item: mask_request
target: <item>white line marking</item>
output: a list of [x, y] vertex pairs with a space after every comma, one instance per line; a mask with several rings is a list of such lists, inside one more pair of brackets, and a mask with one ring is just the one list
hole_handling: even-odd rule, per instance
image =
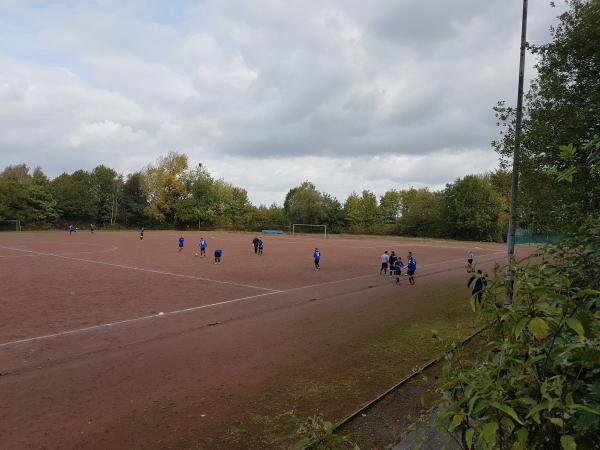
[[[56, 254], [67, 255], [90, 254], [103, 253], [110, 252], [118, 250], [118, 246], [103, 244], [84, 242], [69, 242], [65, 245], [70, 246], [79, 246], [88, 247], [92, 246], [101, 247], [100, 249], [96, 250], [79, 251], [72, 249], [60, 249], [58, 250], [63, 251], [66, 253], [58, 253]], [[57, 245], [64, 244], [64, 242], [48, 241], [36, 241], [34, 245], [44, 245], [48, 244], [53, 245]], [[26, 245], [30, 242], [25, 242]]]
[[273, 292], [281, 292], [280, 290], [239, 283], [224, 281], [189, 275], [175, 273], [153, 269], [130, 266], [119, 264], [74, 257], [66, 256], [58, 254], [41, 252], [26, 250], [10, 247], [0, 246], [0, 248], [30, 253], [42, 256], [50, 256], [70, 260], [85, 262], [138, 271], [153, 273], [170, 276], [204, 281], [256, 289]]
[[[144, 316], [136, 318], [128, 319], [97, 325], [50, 334], [0, 343], [0, 348], [40, 340], [57, 337], [105, 328], [123, 324], [136, 322], [154, 318], [162, 317], [209, 308], [227, 304], [280, 294], [310, 288], [350, 281], [363, 278], [372, 277], [379, 277], [379, 275], [373, 274], [367, 274], [354, 277], [308, 285], [288, 289], [241, 297], [224, 301], [167, 312], [162, 315], [156, 314]], [[464, 258], [450, 260], [437, 262], [421, 266], [421, 268], [458, 261], [463, 261]], [[486, 255], [486, 257], [505, 253], [501, 251]]]
[[299, 287], [281, 291], [270, 292], [248, 296], [241, 297], [224, 301], [177, 310], [166, 312], [161, 316], [158, 314], [154, 314], [131, 319], [126, 319], [118, 321], [65, 331], [39, 336], [1, 343], [0, 348], [16, 344], [73, 334], [128, 323], [140, 321], [148, 319], [155, 318], [203, 309], [214, 307], [226, 304], [248, 300], [260, 297], [264, 297], [297, 290], [348, 281], [361, 278], [374, 276], [371, 274], [349, 278], [325, 282], [311, 285], [307, 285]]
[[[106, 249], [87, 251], [75, 251], [73, 252], [67, 251], [67, 253], [76, 254], [91, 254], [104, 253], [114, 251], [115, 251], [119, 248], [116, 246], [112, 246]], [[99, 244], [92, 244], [95, 245], [101, 245]]]
[[342, 279], [319, 283], [307, 285], [302, 286], [288, 289], [282, 292], [289, 292], [314, 287], [318, 287], [330, 284], [334, 284], [364, 278], [371, 277], [375, 275], [373, 274], [367, 274], [365, 275], [361, 275], [359, 276]]
[[191, 311], [199, 309], [213, 307], [225, 304], [242, 301], [254, 298], [276, 294], [283, 291], [279, 291], [277, 292], [271, 292], [238, 298], [215, 303], [167, 312], [162, 315], [158, 314], [154, 314], [131, 319], [126, 319], [118, 321], [75, 329], [39, 336], [1, 343], [0, 344], [0, 348], [13, 345], [40, 340], [95, 330], [102, 328], [106, 328], [127, 323], [131, 323], [144, 320]]
[[232, 299], [206, 305], [201, 305], [193, 307], [177, 310], [172, 311], [165, 313], [167, 315], [176, 314], [198, 310], [222, 305], [232, 303], [243, 301], [255, 298], [273, 295], [288, 291], [279, 291], [277, 292], [271, 292], [249, 296]]
[[42, 255], [0, 255], [0, 258], [14, 258], [31, 257], [38, 257]]

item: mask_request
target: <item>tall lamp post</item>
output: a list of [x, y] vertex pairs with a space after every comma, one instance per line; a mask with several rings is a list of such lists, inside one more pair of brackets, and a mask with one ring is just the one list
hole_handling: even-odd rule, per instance
[[505, 288], [506, 293], [505, 298], [505, 304], [512, 304], [514, 286], [513, 269], [515, 246], [515, 239], [517, 219], [517, 201], [519, 177], [519, 163], [522, 134], [523, 96], [525, 53], [527, 45], [526, 37], [528, 0], [523, 0], [522, 23], [519, 71], [517, 106], [515, 132], [515, 145], [513, 157], [509, 224], [507, 238], [507, 264]]

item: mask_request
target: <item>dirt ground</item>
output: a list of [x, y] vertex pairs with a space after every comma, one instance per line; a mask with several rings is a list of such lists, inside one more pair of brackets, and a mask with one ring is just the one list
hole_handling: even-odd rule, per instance
[[[386, 238], [336, 238], [265, 236], [265, 255], [255, 255], [251, 246], [252, 234], [206, 232], [208, 257], [194, 257], [200, 232], [185, 232], [186, 246], [182, 252], [177, 252], [178, 233], [148, 231], [142, 242], [135, 232], [76, 232], [0, 233], [0, 448], [286, 448], [296, 437], [286, 422], [290, 410], [311, 414], [324, 410], [332, 420], [342, 418], [427, 360], [437, 351], [430, 329], [459, 337], [468, 335], [476, 326], [468, 307], [464, 264], [467, 251], [473, 249], [481, 267], [489, 269], [504, 257], [502, 245]], [[379, 275], [379, 254], [393, 250], [405, 258], [409, 249], [417, 257], [417, 286], [409, 286], [405, 279], [399, 288], [390, 278]], [[311, 254], [316, 246], [322, 251], [321, 271], [314, 270]], [[219, 246], [224, 251], [222, 265], [213, 264], [212, 252]]]

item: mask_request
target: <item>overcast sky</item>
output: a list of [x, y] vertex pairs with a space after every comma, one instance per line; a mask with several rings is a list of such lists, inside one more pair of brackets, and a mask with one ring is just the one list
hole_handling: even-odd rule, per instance
[[[0, 167], [20, 163], [41, 167], [50, 176], [105, 164], [124, 174], [136, 171], [170, 151], [186, 152], [192, 165], [202, 162], [216, 176], [246, 189], [253, 203], [282, 203], [288, 189], [307, 179], [343, 201], [350, 192], [368, 189], [380, 194], [389, 189], [428, 186], [436, 189], [460, 176], [496, 168], [498, 160], [489, 143], [498, 134], [492, 108], [500, 98], [515, 104], [522, 0], [340, 0], [336, 1], [276, 0], [123, 0], [53, 1], [0, 0]], [[549, 41], [549, 27], [564, 9], [550, 9], [548, 0], [530, 0], [528, 41], [538, 43]], [[533, 60], [529, 54], [527, 77], [534, 75]]]

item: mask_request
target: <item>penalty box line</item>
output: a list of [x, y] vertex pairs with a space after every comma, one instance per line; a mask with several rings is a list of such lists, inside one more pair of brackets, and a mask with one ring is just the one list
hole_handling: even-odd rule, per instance
[[[160, 314], [160, 313], [96, 325], [44, 335], [0, 343], [0, 348], [7, 347], [19, 344], [58, 337], [106, 328], [124, 324], [132, 323], [162, 317], [195, 311], [249, 300], [257, 298], [270, 296], [282, 293], [294, 292], [299, 290], [317, 287], [371, 277], [378, 276], [373, 274], [366, 274], [348, 278], [307, 285], [288, 289], [241, 297], [210, 304], [196, 306], [167, 312]], [[454, 259], [425, 265], [421, 266], [422, 268], [436, 266], [436, 265], [458, 261], [458, 259]], [[497, 253], [486, 255], [488, 257], [505, 252], [495, 252]], [[460, 261], [465, 259], [461, 257]]]
[[208, 278], [191, 275], [181, 274], [153, 269], [139, 267], [101, 261], [92, 260], [83, 258], [73, 257], [52, 253], [40, 252], [30, 250], [26, 250], [13, 247], [0, 246], [0, 248], [23, 252], [29, 253], [34, 255], [43, 256], [47, 256], [70, 260], [90, 263], [131, 270], [158, 274], [163, 275], [209, 282], [261, 290], [275, 293], [278, 292], [282, 292], [280, 290], [262, 287], [246, 284], [212, 279]]

